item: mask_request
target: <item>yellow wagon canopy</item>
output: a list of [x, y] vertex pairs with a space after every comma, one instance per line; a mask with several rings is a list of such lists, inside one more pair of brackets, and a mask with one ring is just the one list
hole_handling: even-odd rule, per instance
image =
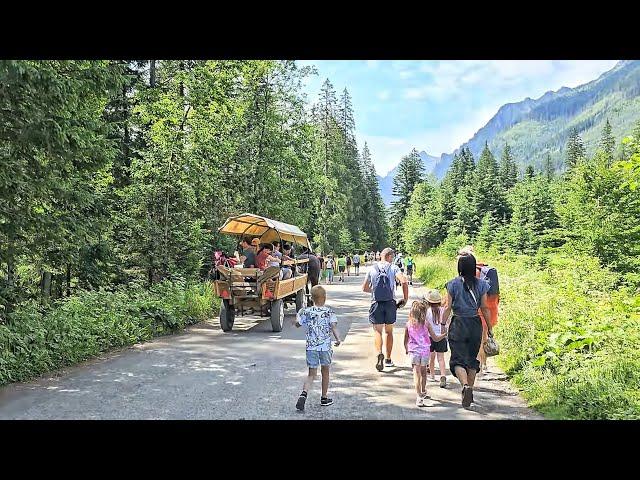
[[259, 237], [261, 243], [264, 243], [282, 240], [295, 243], [310, 248], [310, 244], [306, 234], [296, 226], [277, 221], [253, 214], [245, 213], [234, 217], [230, 217], [218, 231], [222, 233]]

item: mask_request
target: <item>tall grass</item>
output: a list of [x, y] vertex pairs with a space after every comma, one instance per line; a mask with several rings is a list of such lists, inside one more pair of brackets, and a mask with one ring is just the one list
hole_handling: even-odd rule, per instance
[[[567, 253], [540, 254], [534, 257], [478, 252], [477, 258], [496, 267], [500, 278], [501, 297], [499, 322], [494, 331], [502, 349], [497, 361], [533, 407], [551, 418], [578, 419], [640, 419], [640, 356], [637, 349], [640, 341], [640, 299], [638, 292], [621, 284], [620, 277], [604, 268], [593, 258], [573, 258]], [[446, 282], [456, 275], [455, 258], [436, 250], [431, 255], [416, 257], [417, 274], [427, 287], [443, 289]]]

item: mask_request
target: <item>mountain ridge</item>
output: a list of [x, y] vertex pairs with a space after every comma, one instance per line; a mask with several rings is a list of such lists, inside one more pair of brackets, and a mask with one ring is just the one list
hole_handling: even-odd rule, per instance
[[[606, 118], [610, 120], [614, 135], [618, 141], [622, 135], [628, 134], [634, 122], [640, 119], [640, 60], [625, 60], [619, 62], [612, 68], [595, 79], [574, 88], [564, 86], [556, 91], [550, 90], [536, 99], [526, 98], [519, 102], [506, 103], [499, 108], [495, 115], [468, 140], [451, 153], [442, 153], [440, 158], [431, 156], [422, 151], [429, 158], [423, 161], [426, 173], [431, 173], [439, 179], [443, 178], [455, 154], [463, 148], [469, 148], [477, 160], [486, 142], [494, 155], [499, 158], [505, 143], [509, 143], [521, 171], [530, 164], [539, 169], [546, 155], [550, 155], [556, 167], [560, 167], [567, 138], [571, 129], [576, 127], [583, 139], [588, 153], [593, 153]], [[397, 166], [383, 177], [378, 177], [382, 197], [385, 204], [389, 205], [393, 198], [392, 187]]]

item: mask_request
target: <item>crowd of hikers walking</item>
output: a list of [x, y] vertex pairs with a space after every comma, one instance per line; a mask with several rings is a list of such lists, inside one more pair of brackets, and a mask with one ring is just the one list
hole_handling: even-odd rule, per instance
[[[486, 356], [497, 354], [498, 348], [492, 334], [498, 318], [499, 289], [496, 269], [475, 260], [473, 247], [467, 246], [459, 251], [457, 262], [458, 275], [447, 282], [444, 296], [436, 289], [429, 290], [421, 299], [412, 302], [404, 332], [404, 349], [412, 366], [417, 407], [427, 406], [427, 381], [438, 381], [435, 377], [436, 361], [439, 372], [439, 387], [447, 388], [445, 354], [450, 348], [449, 371], [461, 384], [461, 406], [468, 409], [474, 401], [473, 390], [477, 375], [486, 365]], [[412, 280], [414, 265], [411, 256], [396, 255], [390, 247], [380, 252], [364, 252], [364, 261], [371, 264], [362, 284], [362, 291], [372, 294], [368, 317], [372, 327], [375, 348], [377, 353], [375, 368], [380, 372], [395, 366], [391, 357], [393, 346], [393, 327], [396, 322], [397, 310], [405, 306], [409, 299], [409, 285]], [[308, 373], [296, 405], [297, 410], [303, 410], [312, 384], [320, 366], [322, 377], [321, 406], [331, 405], [333, 401], [328, 395], [330, 368], [332, 361], [332, 336], [337, 347], [341, 342], [336, 327], [338, 320], [335, 311], [326, 305], [327, 292], [318, 284], [311, 289], [314, 306], [301, 309], [297, 314], [294, 326], [307, 326], [306, 354]], [[342, 281], [348, 266], [355, 264], [349, 255], [336, 259], [330, 254], [322, 266], [331, 273], [337, 265]], [[396, 286], [401, 286], [403, 298], [396, 300]], [[333, 272], [327, 278], [329, 284], [333, 283]]]
[[[377, 354], [375, 368], [380, 372], [395, 366], [391, 357], [393, 346], [393, 330], [398, 310], [406, 305], [409, 299], [409, 285], [413, 285], [414, 262], [411, 255], [396, 254], [391, 248], [373, 252], [316, 255], [306, 248], [296, 256], [291, 244], [277, 242], [261, 244], [255, 239], [243, 238], [240, 250], [231, 257], [215, 252], [212, 269], [221, 264], [230, 267], [238, 263], [263, 269], [280, 263], [281, 259], [308, 258], [310, 262], [304, 267], [310, 281], [313, 306], [300, 309], [297, 313], [294, 326], [306, 326], [306, 357], [308, 373], [296, 405], [297, 410], [303, 410], [311, 386], [320, 367], [322, 378], [321, 406], [331, 405], [334, 401], [328, 397], [329, 369], [332, 362], [332, 347], [341, 343], [336, 327], [338, 319], [335, 311], [326, 305], [327, 291], [320, 284], [323, 278], [329, 286], [335, 281], [344, 282], [345, 276], [359, 276], [361, 263], [369, 265], [362, 284], [362, 290], [372, 295], [368, 318], [372, 326], [374, 344]], [[436, 361], [439, 373], [439, 387], [447, 388], [445, 354], [450, 349], [449, 370], [462, 386], [461, 405], [467, 409], [474, 401], [473, 390], [477, 374], [486, 367], [486, 356], [497, 353], [497, 345], [491, 333], [498, 319], [499, 289], [496, 269], [475, 260], [473, 247], [467, 246], [460, 250], [457, 259], [458, 275], [447, 283], [444, 295], [432, 288], [421, 299], [412, 302], [404, 332], [404, 349], [412, 366], [417, 407], [424, 407], [429, 396], [426, 390], [427, 381], [435, 381]], [[282, 267], [279, 279], [291, 278], [292, 273], [290, 267]], [[402, 298], [396, 301], [397, 286], [401, 286]]]

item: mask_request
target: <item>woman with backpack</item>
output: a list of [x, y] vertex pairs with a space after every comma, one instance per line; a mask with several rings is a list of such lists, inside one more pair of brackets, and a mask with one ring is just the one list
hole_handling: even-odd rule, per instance
[[473, 401], [473, 387], [477, 373], [480, 369], [480, 363], [477, 358], [480, 349], [482, 337], [482, 322], [478, 314], [479, 308], [487, 319], [491, 316], [487, 304], [488, 282], [476, 278], [476, 260], [473, 255], [468, 254], [458, 257], [458, 276], [448, 282], [446, 286], [447, 292], [446, 308], [443, 316], [447, 320], [446, 329], [451, 352], [450, 363], [450, 371], [458, 380], [462, 387], [462, 406], [467, 409]]

